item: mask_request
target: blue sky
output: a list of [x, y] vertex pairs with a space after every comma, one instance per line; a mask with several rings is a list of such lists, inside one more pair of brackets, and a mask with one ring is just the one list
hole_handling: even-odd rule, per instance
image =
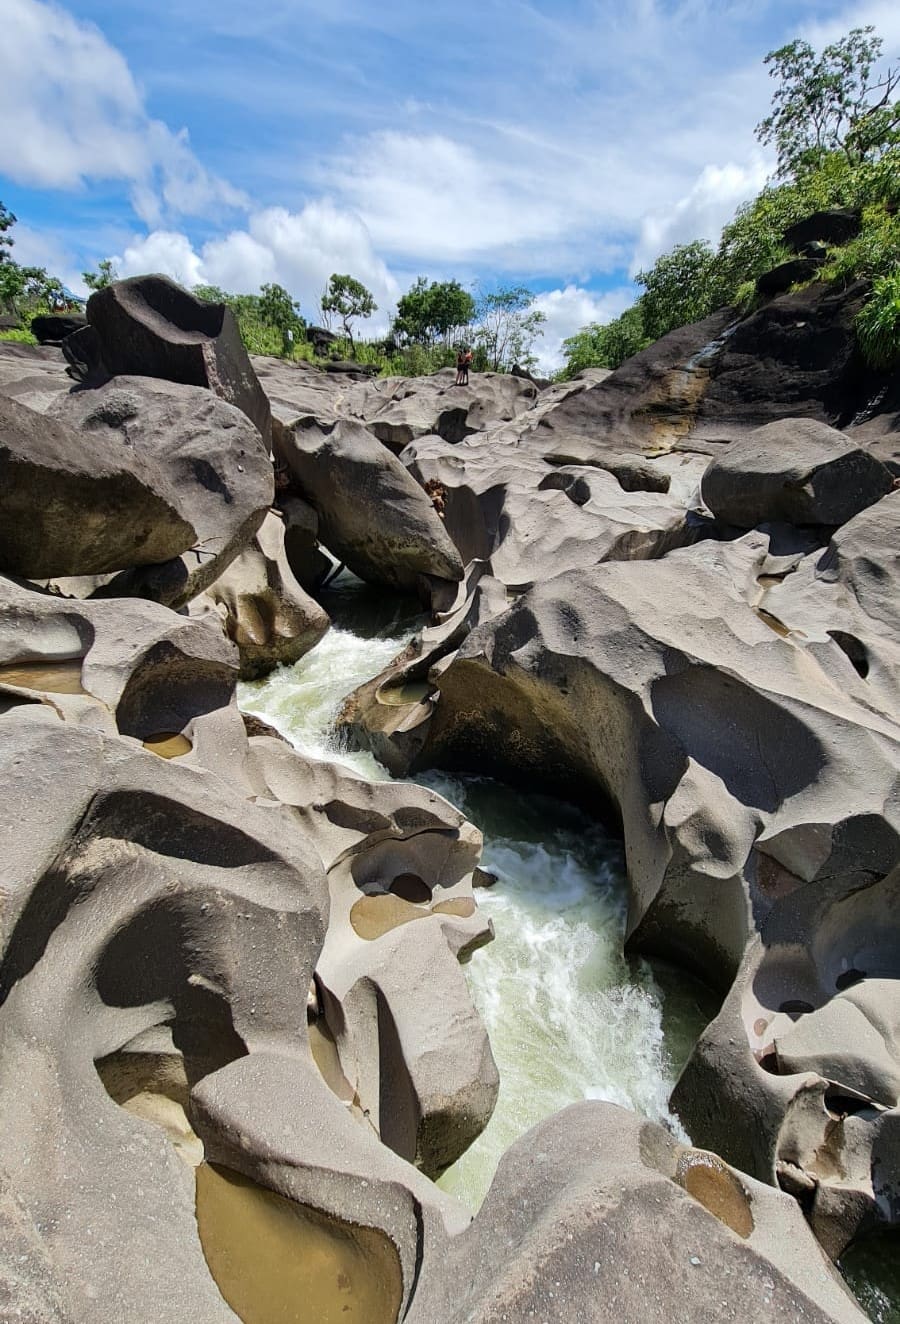
[[894, 56], [900, 48], [900, 7], [891, 0], [730, 3], [726, 1], [484, 0], [468, 5], [430, 0], [240, 0], [75, 0], [62, 6], [41, 0], [0, 0], [0, 198], [17, 213], [16, 256], [51, 268], [77, 289], [81, 269], [113, 256], [122, 275], [161, 269], [189, 284], [205, 280], [239, 292], [276, 279], [288, 287], [310, 317], [330, 271], [350, 271], [374, 290], [384, 326], [394, 300], [419, 274], [471, 283], [522, 282], [534, 289], [548, 318], [541, 353], [548, 367], [557, 359], [560, 338], [590, 320], [606, 320], [631, 303], [633, 273], [673, 243], [716, 234], [738, 203], [758, 191], [772, 163], [756, 145], [752, 128], [767, 111], [772, 86], [761, 61], [768, 50], [800, 34], [819, 44], [863, 23], [874, 23]]

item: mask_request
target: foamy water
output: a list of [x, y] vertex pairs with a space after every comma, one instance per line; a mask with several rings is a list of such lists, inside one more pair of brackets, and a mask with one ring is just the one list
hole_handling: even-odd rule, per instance
[[[699, 1003], [684, 980], [664, 994], [647, 963], [626, 961], [622, 954], [626, 898], [621, 846], [575, 810], [541, 796], [523, 794], [486, 779], [449, 777], [431, 772], [417, 779], [445, 796], [482, 828], [485, 838], [484, 863], [498, 875], [497, 885], [478, 893], [479, 904], [495, 925], [496, 941], [475, 953], [466, 970], [475, 1002], [487, 1026], [501, 1078], [500, 1098], [490, 1126], [440, 1183], [477, 1209], [504, 1151], [532, 1125], [562, 1107], [587, 1097], [614, 1101], [678, 1129], [667, 1108], [667, 1097], [690, 1046], [713, 1010]], [[346, 695], [381, 670], [405, 644], [415, 621], [401, 613], [381, 624], [361, 609], [366, 591], [344, 582], [343, 593], [358, 630], [334, 627], [304, 660], [239, 689], [240, 706], [270, 722], [307, 756], [338, 761], [375, 780], [389, 776], [369, 753], [349, 753], [336, 739], [332, 723]]]

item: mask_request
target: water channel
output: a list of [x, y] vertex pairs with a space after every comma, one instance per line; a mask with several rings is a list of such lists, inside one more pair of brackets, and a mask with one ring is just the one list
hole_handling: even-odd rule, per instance
[[[621, 844], [574, 808], [541, 795], [526, 794], [489, 779], [428, 772], [415, 778], [455, 804], [484, 832], [484, 865], [498, 875], [496, 886], [478, 893], [479, 907], [494, 921], [495, 941], [474, 954], [466, 968], [473, 999], [486, 1024], [501, 1080], [499, 1103], [485, 1132], [439, 1183], [477, 1211], [504, 1151], [537, 1121], [583, 1097], [613, 1101], [662, 1122], [687, 1139], [667, 1105], [668, 1095], [699, 1033], [717, 1011], [717, 1000], [681, 971], [622, 956], [626, 890]], [[300, 663], [239, 687], [240, 707], [267, 720], [307, 756], [343, 763], [371, 779], [389, 779], [386, 770], [370, 755], [341, 747], [332, 724], [345, 696], [376, 674], [399, 652], [422, 621], [414, 602], [387, 601], [344, 573], [322, 601], [336, 625]], [[881, 1324], [900, 1324], [900, 1289], [892, 1254], [866, 1247], [847, 1256], [847, 1275], [872, 1319]]]

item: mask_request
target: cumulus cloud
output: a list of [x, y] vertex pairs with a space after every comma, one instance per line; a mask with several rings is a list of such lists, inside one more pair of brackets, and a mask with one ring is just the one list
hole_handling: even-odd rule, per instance
[[241, 192], [207, 170], [191, 151], [186, 130], [177, 133], [147, 115], [140, 93], [124, 58], [93, 25], [78, 20], [55, 4], [39, 0], [4, 0], [0, 49], [0, 171], [20, 184], [73, 190], [92, 180], [121, 180], [130, 185], [132, 203], [142, 220], [150, 224], [157, 223], [165, 211], [200, 216], [216, 207], [242, 205]]
[[770, 165], [760, 156], [748, 164], [729, 163], [724, 166], [706, 165], [688, 192], [663, 212], [652, 213], [643, 219], [630, 274], [650, 267], [658, 256], [675, 245], [697, 239], [716, 241], [724, 224], [730, 220], [739, 204], [753, 198], [763, 186], [770, 171]]
[[599, 295], [572, 284], [544, 292], [535, 297], [534, 308], [544, 314], [543, 336], [536, 341], [535, 350], [541, 371], [551, 373], [561, 367], [563, 362], [562, 341], [590, 323], [605, 323], [617, 317], [634, 302], [636, 296], [633, 288], [622, 287]]
[[169, 275], [184, 285], [213, 284], [235, 293], [256, 293], [262, 284], [275, 281], [285, 286], [300, 303], [307, 318], [317, 316], [319, 299], [332, 272], [350, 272], [370, 288], [382, 315], [368, 324], [374, 329], [386, 324], [385, 314], [392, 308], [400, 291], [397, 281], [373, 249], [371, 238], [359, 218], [339, 209], [329, 202], [314, 202], [296, 213], [280, 207], [264, 209], [251, 215], [246, 229], [237, 229], [195, 248], [185, 233], [159, 229], [135, 239], [113, 260], [121, 276], [156, 272]]

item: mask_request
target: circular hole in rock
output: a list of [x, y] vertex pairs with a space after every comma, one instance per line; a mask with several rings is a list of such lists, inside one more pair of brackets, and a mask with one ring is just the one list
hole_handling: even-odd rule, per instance
[[181, 733], [165, 732], [160, 732], [149, 736], [143, 742], [144, 748], [160, 757], [167, 759], [179, 758], [191, 752], [193, 747], [191, 741]]
[[397, 874], [390, 885], [389, 892], [413, 904], [429, 903], [431, 899], [431, 890], [421, 877], [411, 872]]

